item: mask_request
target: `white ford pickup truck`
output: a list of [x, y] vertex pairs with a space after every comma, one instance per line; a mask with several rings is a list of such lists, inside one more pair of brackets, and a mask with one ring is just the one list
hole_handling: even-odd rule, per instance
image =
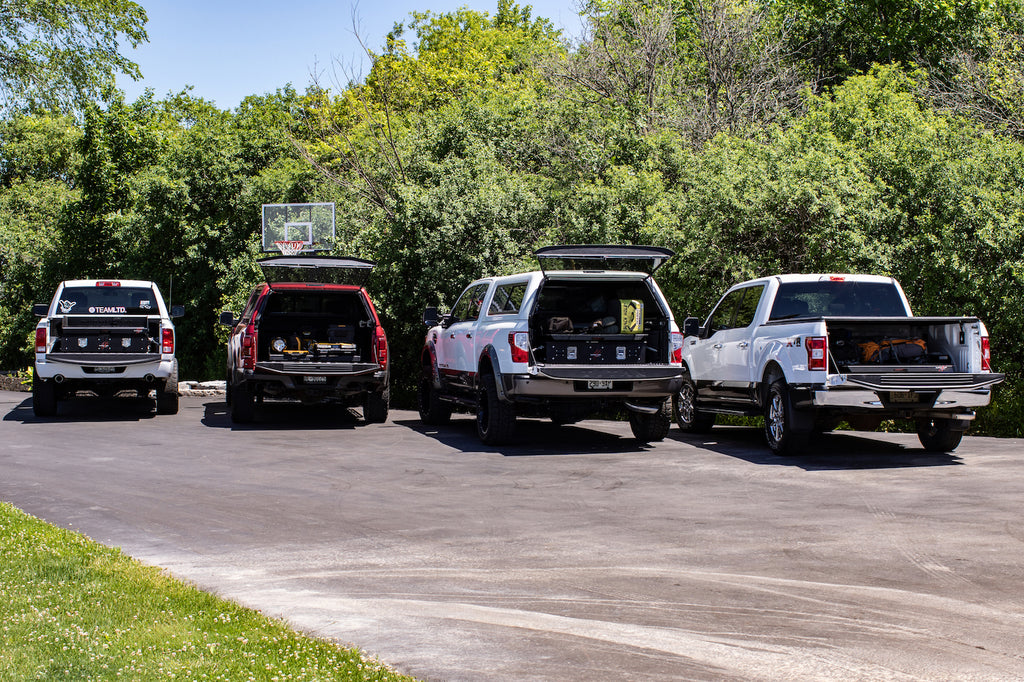
[[61, 282], [49, 304], [35, 304], [33, 311], [41, 319], [36, 326], [33, 392], [33, 409], [36, 416], [52, 416], [56, 414], [59, 399], [72, 396], [81, 391], [90, 391], [99, 395], [112, 395], [124, 391], [135, 391], [141, 398], [155, 390], [157, 414], [175, 414], [178, 410], [178, 364], [175, 354], [175, 328], [170, 318], [184, 314], [181, 305], [168, 310], [156, 284], [149, 281], [109, 279], [105, 280], [74, 280]]
[[726, 292], [702, 326], [696, 317], [684, 320], [683, 383], [675, 401], [677, 423], [686, 432], [705, 432], [713, 426], [717, 414], [764, 415], [766, 440], [772, 451], [781, 454], [803, 447], [812, 432], [831, 430], [842, 420], [861, 430], [875, 430], [883, 419], [904, 418], [914, 420], [921, 443], [927, 450], [947, 452], [956, 448], [974, 416], [974, 409], [989, 404], [991, 387], [1005, 377], [991, 371], [989, 339], [985, 325], [975, 317], [914, 317], [904, 291], [896, 280], [878, 275], [778, 275], [741, 283]]
[[427, 308], [423, 316], [428, 329], [421, 357], [419, 409], [422, 422], [434, 425], [448, 421], [454, 407], [476, 412], [478, 433], [484, 444], [501, 444], [513, 436], [517, 416], [545, 416], [560, 424], [573, 423], [602, 408], [627, 410], [633, 435], [643, 442], [663, 440], [671, 425], [671, 398], [679, 389], [681, 336], [669, 306], [651, 274], [674, 253], [659, 247], [604, 245], [548, 246], [535, 252], [543, 271], [480, 279], [470, 283], [448, 314], [440, 317], [436, 308]]

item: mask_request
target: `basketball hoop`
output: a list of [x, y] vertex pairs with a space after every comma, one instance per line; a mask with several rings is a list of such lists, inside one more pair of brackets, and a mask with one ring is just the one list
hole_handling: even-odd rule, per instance
[[306, 242], [299, 240], [283, 240], [273, 242], [274, 244], [284, 256], [294, 256], [299, 254], [302, 252]]

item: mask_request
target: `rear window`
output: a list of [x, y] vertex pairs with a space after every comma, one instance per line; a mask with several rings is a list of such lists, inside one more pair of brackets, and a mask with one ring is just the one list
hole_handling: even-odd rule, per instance
[[159, 309], [154, 290], [149, 287], [134, 287], [107, 286], [103, 287], [67, 287], [62, 291], [57, 307], [57, 314], [89, 315], [134, 314], [159, 314]]
[[843, 281], [784, 282], [780, 287], [773, 304], [769, 320], [779, 320], [809, 317], [836, 316], [841, 317], [906, 317], [907, 313], [897, 289], [892, 283]]

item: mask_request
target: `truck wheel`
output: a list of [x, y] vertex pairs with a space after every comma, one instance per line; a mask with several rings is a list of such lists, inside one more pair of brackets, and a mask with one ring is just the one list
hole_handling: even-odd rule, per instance
[[32, 381], [33, 410], [34, 414], [39, 417], [51, 417], [56, 415], [57, 411], [57, 391], [55, 382], [37, 378]]
[[936, 418], [934, 419], [919, 419], [916, 424], [918, 437], [924, 448], [931, 452], [949, 452], [956, 449], [960, 443], [964, 432], [960, 430], [953, 430], [952, 425], [953, 420], [949, 419]]
[[427, 425], [441, 425], [449, 422], [452, 414], [451, 406], [441, 400], [439, 393], [434, 386], [432, 377], [427, 373], [420, 381], [418, 396], [418, 409], [421, 422]]
[[666, 399], [656, 413], [652, 414], [630, 411], [629, 418], [631, 429], [634, 436], [641, 443], [657, 442], [663, 440], [669, 432], [672, 420], [671, 400]]
[[789, 396], [789, 389], [784, 380], [780, 379], [770, 384], [765, 401], [764, 431], [768, 446], [776, 454], [781, 455], [792, 454], [800, 450], [807, 444], [808, 434], [793, 432], [794, 411]]
[[231, 406], [232, 402], [232, 389], [233, 391], [232, 375], [229, 367], [226, 373], [225, 390], [225, 401], [228, 406]]
[[156, 396], [156, 409], [158, 415], [170, 415], [177, 414], [179, 410], [179, 393], [175, 390], [158, 390]]
[[230, 414], [232, 422], [240, 424], [247, 424], [253, 422], [255, 418], [256, 404], [256, 398], [252, 390], [244, 384], [233, 386], [232, 402], [230, 408]]
[[688, 372], [684, 372], [682, 376], [683, 383], [673, 400], [676, 422], [681, 430], [688, 433], [708, 433], [716, 422], [716, 415], [703, 413], [696, 406], [696, 388]]
[[383, 393], [371, 392], [367, 392], [364, 402], [363, 411], [364, 420], [368, 423], [383, 423], [387, 420], [389, 408], [388, 400]]
[[498, 394], [495, 376], [489, 373], [482, 375], [481, 380], [483, 385], [479, 398], [477, 413], [477, 426], [478, 436], [485, 445], [498, 445], [503, 444], [510, 440], [515, 430], [516, 424], [515, 406], [511, 403], [500, 400]]

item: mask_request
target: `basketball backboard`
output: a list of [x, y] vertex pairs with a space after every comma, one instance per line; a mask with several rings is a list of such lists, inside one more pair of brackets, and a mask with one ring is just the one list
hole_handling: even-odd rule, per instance
[[279, 252], [291, 255], [296, 253], [324, 251], [332, 248], [335, 236], [335, 203], [264, 204], [262, 208], [262, 244], [264, 252]]

